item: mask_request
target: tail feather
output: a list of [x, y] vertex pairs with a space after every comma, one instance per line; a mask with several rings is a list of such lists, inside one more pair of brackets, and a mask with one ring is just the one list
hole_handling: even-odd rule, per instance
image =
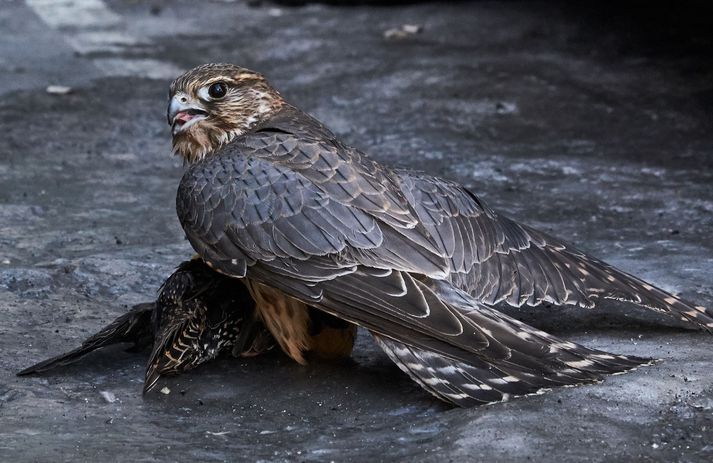
[[213, 358], [219, 354], [216, 348], [212, 353], [207, 349], [201, 349], [200, 336], [208, 329], [206, 325], [207, 317], [206, 313], [208, 309], [203, 300], [194, 299], [171, 307], [163, 312], [159, 330], [156, 335], [151, 353], [146, 367], [143, 393], [145, 394], [153, 389], [162, 375], [174, 375], [193, 368], [198, 365]]
[[622, 373], [653, 362], [648, 359], [611, 354], [576, 346], [579, 353], [583, 358], [579, 363], [563, 364], [560, 369], [545, 374], [537, 375], [519, 370], [515, 365], [502, 366], [497, 364], [487, 364], [483, 366], [477, 366], [452, 359], [436, 353], [404, 344], [372, 332], [376, 341], [394, 363], [424, 389], [436, 397], [457, 406], [465, 407], [505, 401], [515, 397], [541, 393], [553, 387], [569, 386], [599, 382], [608, 374]]
[[31, 366], [17, 373], [18, 376], [30, 375], [73, 363], [77, 361], [94, 350], [118, 343], [133, 343], [135, 348], [144, 348], [149, 346], [153, 338], [151, 319], [155, 304], [151, 303], [137, 304], [130, 311], [123, 315], [83, 342], [81, 346], [69, 352], [48, 359]]
[[650, 359], [615, 355], [581, 346], [558, 338], [514, 319], [480, 302], [448, 282], [402, 272], [379, 272], [361, 268], [355, 272], [320, 284], [324, 297], [314, 305], [323, 310], [369, 329], [389, 356], [425, 389], [446, 401], [460, 405], [486, 403], [534, 393], [549, 388], [601, 381], [605, 375], [624, 372], [641, 365], [651, 363]]

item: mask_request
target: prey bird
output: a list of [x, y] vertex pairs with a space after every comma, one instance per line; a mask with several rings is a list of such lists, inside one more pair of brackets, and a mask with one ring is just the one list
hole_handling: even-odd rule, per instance
[[217, 357], [220, 353], [233, 351], [234, 355], [243, 356], [257, 355], [272, 348], [275, 342], [262, 325], [248, 322], [253, 319], [254, 303], [245, 287], [224, 276], [217, 274], [199, 260], [195, 259], [183, 263], [162, 285], [156, 302], [137, 305], [82, 343], [80, 347], [22, 370], [17, 375], [27, 375], [42, 372], [75, 362], [96, 349], [119, 343], [133, 343], [131, 350], [140, 351], [153, 346], [145, 375], [144, 392], [151, 391], [161, 376], [179, 374]]
[[555, 387], [600, 381], [605, 374], [619, 373], [650, 362], [646, 359], [609, 354], [568, 342], [527, 325], [493, 308], [497, 304], [538, 306], [543, 303], [592, 307], [604, 299], [628, 301], [710, 331], [713, 327], [713, 312], [689, 303], [586, 254], [557, 238], [516, 222], [493, 210], [474, 194], [457, 183], [424, 174], [387, 168], [341, 141], [320, 122], [290, 104], [260, 74], [232, 64], [208, 64], [191, 69], [170, 85], [168, 115], [174, 149], [188, 164], [177, 191], [177, 213], [188, 240], [204, 262], [223, 275], [244, 281], [255, 300], [257, 313], [282, 349], [297, 362], [305, 363], [304, 353], [309, 343], [309, 310], [319, 310], [368, 329], [390, 358], [426, 390], [442, 400], [461, 406], [497, 402]]
[[236, 285], [225, 277], [217, 275], [197, 258], [181, 264], [176, 272], [164, 282], [159, 293], [154, 314], [154, 328], [155, 338], [145, 373], [144, 393], [153, 389], [161, 376], [179, 374], [215, 358], [223, 352], [232, 352], [236, 356], [258, 354], [272, 347], [273, 340], [264, 328], [251, 322], [255, 304], [243, 285]]

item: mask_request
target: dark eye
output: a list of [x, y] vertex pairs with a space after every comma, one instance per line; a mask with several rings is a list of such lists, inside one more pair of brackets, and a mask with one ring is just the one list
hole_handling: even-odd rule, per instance
[[208, 93], [211, 98], [218, 99], [222, 98], [226, 95], [227, 91], [227, 87], [225, 83], [221, 82], [218, 82], [211, 85], [208, 90]]

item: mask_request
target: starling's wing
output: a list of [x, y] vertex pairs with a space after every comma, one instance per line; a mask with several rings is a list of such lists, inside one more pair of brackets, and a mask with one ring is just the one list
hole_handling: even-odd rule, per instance
[[584, 253], [562, 241], [502, 216], [487, 207], [473, 194], [458, 184], [437, 178], [405, 172], [398, 172], [404, 193], [415, 210], [422, 224], [434, 238], [443, 254], [448, 258], [451, 272], [449, 279], [454, 285], [466, 291], [478, 300], [490, 304], [505, 302], [514, 306], [528, 305], [533, 306], [546, 302], [558, 305], [576, 305], [592, 308], [599, 299], [615, 299], [634, 303], [670, 315], [711, 331], [713, 327], [713, 312], [701, 306], [694, 306], [666, 292]]
[[121, 316], [82, 343], [81, 346], [71, 351], [38, 363], [17, 373], [19, 376], [37, 373], [61, 366], [67, 365], [77, 361], [89, 353], [97, 349], [114, 344], [123, 343], [133, 343], [135, 348], [139, 349], [147, 347], [151, 344], [153, 337], [151, 318], [156, 305], [152, 303], [137, 304], [127, 313]]
[[162, 375], [175, 374], [191, 369], [215, 357], [233, 343], [242, 339], [245, 344], [236, 354], [250, 349], [257, 354], [270, 347], [269, 338], [258, 341], [262, 333], [260, 325], [253, 330], [247, 330], [243, 318], [253, 319], [254, 303], [245, 286], [236, 280], [217, 273], [198, 258], [182, 263], [161, 287], [155, 315], [156, 337], [145, 374], [144, 393], [150, 391]]

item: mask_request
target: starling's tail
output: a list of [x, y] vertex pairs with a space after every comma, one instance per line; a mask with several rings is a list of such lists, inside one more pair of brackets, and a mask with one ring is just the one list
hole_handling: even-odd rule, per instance
[[21, 376], [43, 372], [54, 368], [67, 365], [75, 362], [87, 354], [97, 349], [114, 344], [123, 343], [133, 343], [135, 348], [144, 348], [150, 346], [153, 338], [151, 317], [155, 307], [153, 303], [137, 304], [127, 313], [118, 318], [101, 330], [83, 342], [81, 346], [71, 351], [43, 361], [20, 371], [16, 375]]
[[169, 322], [165, 321], [155, 339], [151, 354], [147, 364], [143, 389], [143, 395], [153, 389], [162, 375], [178, 374], [183, 371], [190, 369], [205, 361], [209, 360], [214, 357], [198, 349], [196, 341], [200, 338], [201, 332], [204, 328], [200, 319], [191, 318], [192, 312], [188, 310], [180, 315], [184, 317]]

